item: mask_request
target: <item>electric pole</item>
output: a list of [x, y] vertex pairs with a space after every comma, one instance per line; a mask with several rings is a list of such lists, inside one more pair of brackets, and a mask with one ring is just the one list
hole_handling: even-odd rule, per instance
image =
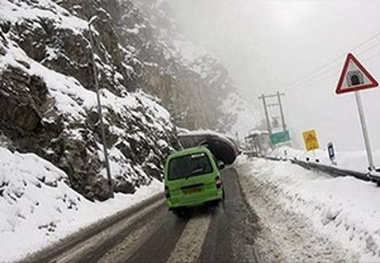
[[[281, 100], [281, 96], [283, 96], [286, 94], [278, 92], [276, 94], [266, 95], [262, 94], [259, 98], [260, 99], [263, 101], [263, 104], [266, 120], [269, 134], [272, 134], [272, 130], [270, 121], [269, 117], [268, 108], [271, 107], [276, 107], [278, 106], [280, 110], [280, 115], [283, 131], [286, 131], [286, 126], [284, 114], [282, 105]], [[268, 104], [266, 100], [266, 99], [270, 99], [272, 98], [277, 98], [278, 103], [274, 103]]]
[[265, 100], [267, 96], [263, 96], [265, 95], [263, 93], [260, 98], [259, 96], [259, 99], [262, 99], [263, 103], [264, 110], [267, 123], [267, 128], [270, 135], [271, 133], [271, 127], [270, 123], [269, 116], [266, 103], [266, 100]]
[[114, 187], [111, 175], [111, 173], [108, 155], [106, 140], [104, 124], [103, 119], [102, 108], [99, 91], [99, 87], [98, 74], [95, 58], [94, 49], [94, 42], [92, 34], [93, 34], [91, 27], [92, 23], [98, 19], [98, 16], [94, 16], [89, 20], [88, 25], [90, 40], [91, 50], [91, 59], [93, 67], [96, 92], [97, 102], [97, 106], [99, 119], [101, 130], [101, 136], [103, 147], [104, 158], [106, 170], [108, 181], [110, 193], [110, 197], [114, 198]]
[[279, 105], [281, 117], [283, 130], [285, 131], [286, 130], [286, 126], [285, 121], [283, 109], [281, 101], [281, 95], [286, 95], [284, 94], [280, 94], [280, 92], [277, 92], [278, 103]]

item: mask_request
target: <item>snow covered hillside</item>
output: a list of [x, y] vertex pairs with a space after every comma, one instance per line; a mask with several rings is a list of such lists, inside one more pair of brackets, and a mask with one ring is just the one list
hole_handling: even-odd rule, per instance
[[242, 186], [249, 203], [258, 215], [264, 228], [263, 232], [272, 240], [265, 239], [266, 249], [270, 249], [272, 242], [273, 253], [267, 255], [272, 262], [380, 262], [380, 206], [376, 200], [380, 200], [380, 189], [370, 182], [366, 182], [350, 177], [342, 177], [334, 178], [322, 173], [306, 170], [287, 161], [272, 161], [261, 159], [246, 159], [242, 157], [235, 166], [241, 171], [241, 179], [245, 182]]
[[93, 202], [89, 201], [69, 187], [67, 175], [50, 163], [33, 154], [13, 153], [4, 148], [0, 147], [0, 232], [1, 236], [0, 243], [0, 262], [14, 261], [23, 258], [27, 253], [34, 252], [55, 242], [66, 236], [75, 232], [79, 229], [95, 223], [135, 204], [153, 195], [162, 191], [162, 184], [155, 180], [151, 183], [149, 187], [143, 186], [138, 189], [136, 193], [132, 195], [116, 194], [114, 198], [105, 202]]
[[[143, 52], [136, 52], [137, 57], [143, 56], [146, 70], [142, 77], [144, 89], [158, 96], [169, 110], [176, 124], [181, 127], [193, 130], [202, 128], [215, 130], [224, 133], [234, 134], [238, 129], [241, 134], [246, 133], [247, 125], [251, 130], [256, 124], [257, 111], [243, 99], [238, 94], [234, 83], [224, 65], [214, 56], [207, 50], [193, 43], [182, 34], [173, 17], [172, 10], [167, 0], [137, 0], [132, 2], [141, 9], [145, 19], [140, 19], [139, 26], [129, 29], [139, 33], [126, 39], [128, 44], [149, 40], [149, 45], [144, 46]], [[123, 21], [136, 16], [131, 6], [124, 11]], [[147, 53], [151, 55], [154, 50], [158, 50], [155, 56], [146, 57]], [[124, 37], [126, 31], [120, 31], [120, 35]]]
[[[175, 22], [170, 16], [170, 8], [166, 2], [157, 0], [141, 1], [122, 0], [109, 2], [104, 0], [95, 1], [23, 0], [5, 0], [0, 2], [0, 133], [3, 146], [21, 152], [32, 152], [49, 161], [67, 173], [71, 187], [89, 199], [105, 200], [111, 195], [105, 175], [104, 158], [101, 148], [100, 128], [91, 55], [94, 51], [100, 87], [100, 96], [104, 114], [107, 145], [110, 151], [111, 170], [116, 192], [131, 193], [140, 185], [149, 184], [152, 177], [161, 179], [163, 162], [167, 153], [177, 146], [174, 125], [192, 129], [207, 128], [225, 132], [238, 129], [235, 124], [242, 109], [238, 107], [242, 101], [234, 92], [234, 86], [226, 70], [216, 58], [190, 42], [176, 29]], [[94, 36], [94, 48], [91, 47], [89, 39], [90, 33]], [[88, 21], [93, 18], [90, 32]]]
[[[0, 1], [0, 80], [1, 84], [0, 95], [0, 129], [3, 146], [21, 152], [32, 152], [49, 161], [67, 173], [71, 187], [89, 199], [106, 200], [110, 195], [110, 189], [105, 176], [104, 159], [100, 137], [100, 126], [91, 60], [91, 50], [87, 21], [50, 0], [32, 1]], [[111, 16], [96, 2], [83, 2], [81, 6], [77, 6], [76, 13], [87, 11], [100, 17], [93, 24], [95, 59], [99, 72], [100, 91], [106, 129], [107, 146], [110, 152], [111, 172], [115, 187], [114, 192], [133, 193], [137, 187], [151, 183], [153, 177], [161, 180], [162, 164], [168, 152], [176, 145], [173, 125], [166, 109], [159, 105], [159, 100], [139, 90], [132, 84], [135, 73], [133, 66], [137, 61], [128, 62], [133, 56], [119, 45], [117, 36], [113, 30]]]

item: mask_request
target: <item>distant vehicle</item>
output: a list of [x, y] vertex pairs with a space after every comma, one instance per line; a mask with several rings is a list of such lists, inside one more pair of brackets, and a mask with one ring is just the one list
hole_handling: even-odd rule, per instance
[[171, 154], [166, 161], [165, 170], [165, 187], [166, 203], [169, 209], [170, 210], [179, 215], [187, 208], [199, 206], [211, 203], [217, 203], [223, 199], [223, 187], [220, 175], [219, 169], [223, 169], [224, 165], [221, 161], [217, 163], [211, 152], [206, 147], [196, 147], [187, 149]]

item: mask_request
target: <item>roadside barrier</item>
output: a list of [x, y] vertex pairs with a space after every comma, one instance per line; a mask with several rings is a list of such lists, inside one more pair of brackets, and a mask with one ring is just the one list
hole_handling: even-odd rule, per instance
[[[333, 166], [322, 164], [318, 162], [304, 161], [296, 159], [288, 159], [292, 163], [300, 166], [305, 169], [310, 170], [310, 169], [322, 172], [334, 177], [343, 176], [352, 176], [358, 179], [366, 181], [370, 181], [376, 183], [380, 187], [380, 177], [379, 173], [372, 173], [370, 172], [366, 173], [340, 168]], [[267, 156], [262, 156], [257, 158], [263, 158], [268, 160], [277, 161], [288, 161], [284, 159]]]
[[344, 169], [333, 166], [326, 165], [319, 163], [309, 162], [293, 159], [295, 160], [291, 160], [290, 159], [291, 163], [296, 164], [306, 169], [312, 169], [324, 172], [334, 177], [343, 176], [352, 176], [358, 179], [366, 181], [371, 181], [371, 179], [369, 175], [369, 173], [364, 173], [351, 170]]

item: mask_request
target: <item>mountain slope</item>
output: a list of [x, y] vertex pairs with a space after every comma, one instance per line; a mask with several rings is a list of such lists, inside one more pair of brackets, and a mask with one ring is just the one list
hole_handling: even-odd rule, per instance
[[[106, 178], [100, 131], [100, 124], [97, 107], [95, 79], [91, 56], [93, 51], [97, 69], [105, 125], [107, 146], [110, 153], [111, 170], [116, 192], [133, 193], [138, 186], [148, 184], [154, 178], [161, 180], [165, 157], [176, 146], [175, 126], [191, 129], [210, 129], [225, 133], [232, 129], [237, 118], [234, 109], [239, 102], [235, 95], [233, 84], [226, 69], [212, 55], [188, 41], [176, 28], [175, 22], [170, 15], [170, 6], [163, 0], [120, 0], [116, 1], [96, 0], [5, 0], [0, 3], [0, 127], [2, 145], [14, 151], [34, 153], [52, 163], [68, 174], [71, 187], [89, 199], [105, 200], [112, 194]], [[92, 19], [91, 33], [94, 40], [93, 50], [89, 40], [90, 34], [89, 23]]]
[[[72, 187], [90, 199], [105, 200], [110, 194], [104, 170], [100, 139], [100, 131], [91, 60], [91, 48], [88, 38], [89, 31], [86, 21], [71, 14], [65, 9], [51, 1], [17, 1], [0, 2], [1, 31], [0, 38], [0, 101], [0, 129], [2, 133], [2, 140], [8, 148], [22, 152], [33, 152], [50, 161], [67, 173]], [[94, 24], [95, 56], [98, 69], [106, 130], [106, 135], [116, 192], [133, 192], [136, 186], [149, 183], [153, 176], [160, 180], [163, 160], [175, 141], [169, 113], [158, 104], [156, 99], [128, 84], [132, 79], [133, 68], [127, 64], [128, 53], [123, 51], [115, 34], [109, 28], [112, 22], [106, 12], [98, 6], [104, 17]], [[103, 25], [109, 30], [101, 30]]]

